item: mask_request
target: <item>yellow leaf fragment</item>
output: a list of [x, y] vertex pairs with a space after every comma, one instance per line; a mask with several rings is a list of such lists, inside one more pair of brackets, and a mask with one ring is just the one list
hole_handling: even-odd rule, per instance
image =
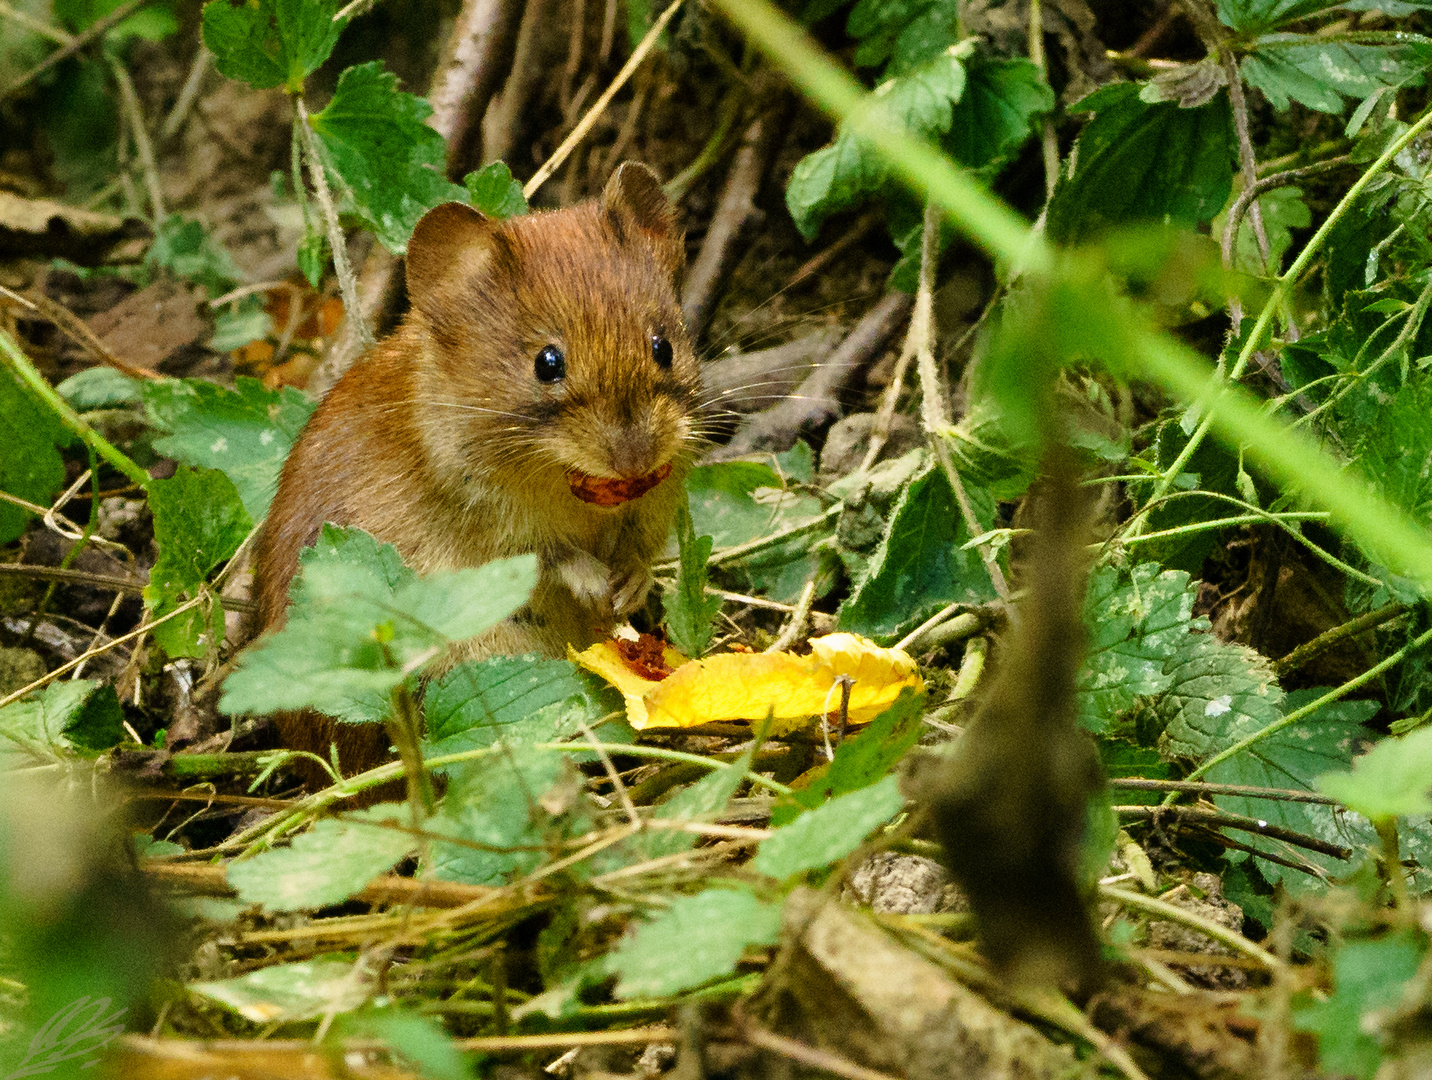
[[695, 727], [714, 722], [759, 721], [771, 713], [774, 733], [789, 731], [826, 712], [837, 712], [840, 700], [839, 676], [853, 677], [848, 715], [850, 723], [867, 723], [885, 710], [906, 686], [921, 691], [924, 684], [912, 659], [904, 651], [884, 649], [857, 635], [842, 633], [811, 640], [811, 655], [726, 653], [684, 663], [663, 680], [649, 680], [634, 672], [610, 643], [602, 643], [572, 657], [575, 662], [599, 675], [622, 692], [627, 703], [629, 721], [635, 729]]

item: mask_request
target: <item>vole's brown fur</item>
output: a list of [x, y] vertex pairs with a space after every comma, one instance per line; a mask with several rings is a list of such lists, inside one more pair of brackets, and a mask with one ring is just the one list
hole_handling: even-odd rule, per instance
[[[558, 656], [607, 636], [616, 618], [639, 606], [648, 590], [650, 563], [665, 541], [694, 447], [699, 371], [680, 313], [675, 282], [684, 262], [684, 246], [669, 204], [650, 171], [628, 163], [615, 173], [600, 198], [569, 209], [492, 222], [461, 203], [436, 207], [421, 220], [408, 247], [406, 275], [411, 308], [401, 327], [347, 373], [316, 410], [287, 460], [256, 554], [258, 625], [266, 630], [281, 624], [301, 548], [312, 543], [325, 522], [361, 527], [390, 544], [420, 573], [474, 565], [530, 551], [539, 555], [539, 582], [528, 606], [448, 658], [534, 650]], [[323, 717], [301, 714], [279, 718], [284, 744], [324, 755], [335, 738], [345, 774], [373, 766], [387, 757], [387, 737], [378, 725], [335, 724]], [[581, 501], [572, 493], [568, 473], [625, 480], [644, 476], [670, 463], [667, 479], [637, 499], [609, 508]], [[534, 375], [534, 356], [551, 344], [565, 355], [566, 377], [546, 384]], [[667, 338], [673, 350], [669, 369], [653, 356], [653, 338]]]

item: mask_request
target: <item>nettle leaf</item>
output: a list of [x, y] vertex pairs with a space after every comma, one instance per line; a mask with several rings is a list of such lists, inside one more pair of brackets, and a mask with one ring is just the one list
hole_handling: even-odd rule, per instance
[[[981, 604], [997, 596], [979, 552], [962, 546], [972, 538], [944, 473], [933, 461], [929, 461], [911, 481], [892, 512], [887, 530], [864, 575], [839, 611], [839, 628], [881, 641], [892, 641], [952, 601]], [[966, 491], [983, 525], [993, 519], [993, 500], [982, 489], [971, 487]]]
[[252, 0], [236, 6], [227, 0], [214, 0], [203, 7], [203, 41], [215, 57], [216, 68], [226, 77], [245, 82], [257, 90], [283, 85], [290, 93], [301, 93], [306, 78], [328, 58], [346, 22], [333, 20], [338, 10], [337, 0]]
[[244, 276], [227, 249], [207, 231], [201, 222], [178, 214], [172, 214], [158, 226], [154, 242], [145, 256], [146, 265], [162, 267], [179, 277], [194, 281], [204, 286], [211, 296], [217, 296], [229, 290]]
[[1271, 104], [1280, 111], [1288, 108], [1291, 100], [1326, 113], [1342, 113], [1346, 98], [1362, 99], [1386, 87], [1420, 85], [1432, 60], [1432, 40], [1411, 34], [1401, 33], [1384, 35], [1364, 34], [1327, 38], [1296, 34], [1273, 34], [1258, 39], [1253, 50], [1241, 60], [1240, 69], [1248, 84], [1263, 92]]
[[715, 888], [675, 900], [665, 912], [638, 927], [634, 935], [606, 958], [605, 968], [620, 977], [615, 993], [620, 999], [665, 997], [702, 984], [733, 971], [748, 946], [770, 944], [779, 938], [782, 905], [762, 900], [746, 890]]
[[629, 725], [621, 721], [594, 726], [622, 705], [619, 693], [586, 677], [569, 661], [530, 656], [496, 656], [460, 664], [430, 685], [423, 700], [429, 740], [424, 745], [424, 757], [442, 756], [490, 746], [499, 741], [508, 746], [563, 739], [579, 734], [581, 721], [593, 726], [600, 740], [610, 743], [630, 743], [635, 737]]
[[[77, 753], [86, 757], [92, 757], [124, 740], [123, 714], [113, 687], [95, 680], [73, 679], [51, 684], [38, 694], [0, 709], [0, 736], [33, 755], [48, 759]], [[9, 748], [0, 743], [0, 760]]]
[[908, 689], [902, 691], [894, 704], [853, 737], [841, 742], [828, 766], [811, 771], [809, 784], [795, 791], [795, 805], [783, 803], [776, 807], [772, 817], [773, 826], [782, 826], [793, 820], [802, 809], [812, 809], [821, 805], [828, 799], [867, 787], [885, 777], [917, 742], [922, 730], [925, 695]]
[[848, 855], [857, 848], [874, 829], [888, 821], [903, 808], [904, 801], [894, 776], [888, 776], [878, 783], [834, 798], [824, 804], [801, 815], [789, 824], [775, 830], [771, 836], [761, 842], [760, 849], [750, 865], [756, 872], [783, 879], [805, 871], [822, 868]]
[[1049, 236], [1062, 244], [1087, 240], [1108, 229], [1143, 220], [1195, 227], [1207, 223], [1225, 206], [1231, 191], [1235, 148], [1230, 107], [1224, 93], [1198, 108], [1184, 109], [1170, 103], [1142, 101], [1137, 83], [1106, 86], [1085, 97], [1073, 109], [1095, 114], [1078, 138], [1073, 173], [1061, 182], [1049, 206]]
[[1284, 22], [1302, 18], [1334, 6], [1340, 6], [1330, 0], [1215, 0], [1216, 11], [1221, 21], [1232, 29], [1247, 33], [1265, 30]]
[[359, 530], [326, 525], [316, 544], [302, 553], [285, 626], [246, 651], [225, 683], [221, 709], [230, 714], [313, 708], [342, 720], [371, 721], [385, 717], [388, 694], [439, 654], [447, 643], [472, 637], [495, 625], [525, 603], [536, 581], [535, 556], [527, 555], [421, 578], [402, 564], [396, 549]]
[[1027, 59], [991, 59], [979, 57], [968, 62], [966, 88], [955, 107], [945, 147], [964, 165], [987, 174], [995, 172], [1014, 157], [1033, 133], [1035, 121], [1055, 109], [1055, 96], [1035, 65]]
[[1091, 574], [1085, 600], [1084, 621], [1089, 635], [1087, 655], [1077, 683], [1080, 724], [1094, 733], [1104, 733], [1142, 697], [1160, 693], [1172, 684], [1164, 666], [1184, 648], [1189, 635], [1191, 611], [1196, 594], [1187, 573], [1161, 570], [1158, 564], [1144, 562], [1125, 574], [1112, 567], [1100, 567]]
[[[424, 868], [423, 875], [473, 884], [502, 884], [512, 876], [528, 872], [541, 861], [551, 825], [570, 805], [580, 805], [580, 778], [560, 754], [535, 750], [527, 746], [498, 746], [491, 755], [450, 769], [449, 786], [438, 813], [424, 825], [432, 833], [487, 847], [491, 850], [437, 841], [432, 843], [430, 864]], [[563, 792], [560, 786], [565, 781], [571, 791]]]
[[679, 562], [678, 575], [674, 588], [664, 593], [662, 599], [666, 625], [673, 643], [688, 657], [699, 659], [708, 650], [713, 632], [712, 623], [721, 606], [721, 596], [707, 595], [707, 562], [711, 553], [713, 541], [711, 536], [698, 536], [695, 532], [689, 506], [683, 502], [678, 508], [674, 526], [679, 546]]
[[1385, 738], [1366, 753], [1353, 760], [1351, 772], [1330, 772], [1317, 777], [1316, 785], [1319, 790], [1373, 821], [1392, 819], [1401, 816], [1432, 814], [1432, 727], [1425, 727], [1400, 738]]
[[468, 190], [450, 182], [445, 177], [446, 145], [442, 136], [424, 122], [433, 111], [426, 99], [398, 90], [398, 77], [384, 70], [380, 61], [350, 67], [341, 74], [334, 95], [325, 109], [310, 118], [329, 158], [329, 164], [351, 193], [356, 210], [393, 254], [402, 254], [419, 218], [430, 208], [448, 201], [467, 201]]
[[494, 161], [479, 171], [469, 173], [463, 180], [473, 207], [489, 217], [501, 220], [526, 213], [529, 207], [521, 184], [515, 180], [507, 164], [501, 161]]
[[1424, 374], [1413, 378], [1399, 389], [1389, 402], [1382, 393], [1375, 411], [1353, 429], [1358, 436], [1357, 468], [1384, 497], [1419, 522], [1432, 524], [1432, 378]]
[[418, 840], [404, 829], [411, 824], [410, 810], [405, 803], [387, 803], [346, 814], [343, 819], [325, 818], [295, 838], [290, 846], [263, 852], [250, 859], [230, 864], [227, 879], [245, 903], [258, 903], [276, 912], [328, 906], [346, 900], [414, 851]]
[[[65, 482], [65, 465], [56, 448], [70, 445], [74, 438], [54, 412], [41, 404], [24, 388], [7, 366], [0, 365], [0, 489], [32, 503], [48, 506]], [[7, 544], [24, 534], [30, 515], [26, 510], [7, 501], [0, 501], [0, 544]]]
[[1408, 983], [1416, 973], [1428, 948], [1424, 937], [1406, 931], [1377, 940], [1347, 942], [1333, 956], [1334, 993], [1324, 1002], [1295, 1001], [1291, 1021], [1295, 1028], [1317, 1034], [1320, 1063], [1329, 1074], [1357, 1076], [1360, 1080], [1372, 1080], [1383, 1059], [1383, 1044], [1376, 1018], [1401, 1000]]
[[[142, 595], [155, 619], [173, 610], [182, 600], [195, 596], [211, 573], [232, 556], [253, 527], [253, 520], [244, 507], [232, 482], [219, 470], [196, 470], [180, 465], [172, 478], [153, 481], [148, 491], [159, 555]], [[215, 601], [207, 619], [201, 606], [155, 627], [154, 638], [170, 657], [201, 657], [207, 650], [202, 638], [208, 636], [207, 647], [217, 647], [223, 637], [223, 608]]]
[[113, 368], [105, 366], [87, 368], [64, 380], [55, 387], [56, 391], [78, 412], [121, 407], [141, 402], [139, 381], [131, 378]]
[[786, 203], [797, 227], [808, 241], [815, 238], [827, 216], [855, 206], [882, 189], [890, 178], [889, 165], [869, 141], [853, 133], [863, 123], [875, 127], [902, 127], [916, 138], [934, 139], [951, 130], [954, 106], [965, 90], [965, 68], [958, 46], [906, 74], [881, 84], [870, 97], [866, 113], [852, 122], [843, 122], [833, 144], [806, 156], [794, 169], [786, 194]]
[[248, 513], [256, 521], [264, 517], [275, 492], [284, 460], [317, 403], [290, 386], [278, 391], [267, 390], [259, 380], [240, 376], [233, 390], [201, 380], [155, 380], [145, 382], [140, 390], [151, 421], [168, 434], [154, 441], [155, 451], [192, 466], [221, 469], [234, 484]]

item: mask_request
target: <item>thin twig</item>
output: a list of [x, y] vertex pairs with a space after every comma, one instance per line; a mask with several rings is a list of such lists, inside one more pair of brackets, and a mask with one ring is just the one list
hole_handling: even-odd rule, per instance
[[600, 760], [622, 804], [624, 810], [633, 826], [640, 827], [642, 820], [605, 746], [596, 736], [587, 722], [579, 717], [578, 722], [583, 734]]
[[1336, 800], [1313, 792], [1290, 789], [1267, 788], [1248, 785], [1225, 784], [1197, 781], [1161, 780], [1130, 777], [1126, 778], [1111, 778], [1108, 782], [1110, 787], [1117, 790], [1173, 791], [1205, 795], [1223, 795], [1328, 805], [1338, 805]]
[[164, 201], [157, 163], [140, 102], [127, 69], [116, 59], [111, 58], [111, 67], [120, 91], [121, 102], [134, 142], [151, 208], [151, 218], [157, 231], [165, 216]]
[[99, 38], [151, 0], [127, 0], [121, 5], [74, 37], [65, 45], [48, 56], [40, 63], [16, 79], [0, 93], [0, 99], [9, 96], [57, 64], [70, 57]]
[[1271, 667], [1275, 675], [1281, 677], [1297, 669], [1317, 656], [1341, 643], [1395, 619], [1408, 611], [1408, 606], [1399, 602], [1394, 602], [1374, 611], [1366, 613], [1338, 626], [1331, 628], [1272, 663]]
[[7, 18], [26, 28], [63, 46], [67, 46], [74, 40], [74, 36], [63, 30], [13, 7], [8, 3], [0, 0], [0, 17]]
[[1203, 807], [1170, 805], [1172, 806], [1114, 806], [1114, 811], [1124, 818], [1152, 820], [1156, 823], [1167, 818], [1194, 822], [1212, 827], [1233, 828], [1296, 846], [1334, 858], [1345, 860], [1351, 858], [1352, 851], [1344, 847], [1260, 820]]
[[132, 364], [113, 353], [85, 322], [61, 304], [44, 295], [29, 298], [0, 285], [0, 294], [27, 308], [36, 315], [50, 322], [102, 363], [110, 366], [132, 378], [150, 380], [164, 377], [154, 370]]
[[1279, 959], [1242, 935], [1212, 920], [1168, 902], [1110, 886], [1100, 885], [1097, 890], [1101, 898], [1190, 927], [1223, 944], [1260, 962], [1266, 969], [1276, 972], [1286, 966]]
[[522, 189], [523, 193], [529, 200], [541, 186], [563, 163], [575, 147], [582, 141], [618, 91], [622, 88], [651, 50], [662, 32], [680, 7], [682, 0], [673, 0], [636, 47], [627, 61], [612, 82], [565, 139]]
[[359, 299], [356, 279], [348, 256], [346, 242], [328, 186], [324, 158], [302, 97], [295, 97], [294, 101], [297, 112], [297, 122], [306, 152], [308, 169], [323, 214], [336, 274], [346, 311], [363, 349], [371, 348], [376, 342], [363, 316], [363, 309]]
[[752, 1045], [778, 1054], [793, 1061], [847, 1080], [899, 1080], [895, 1076], [859, 1065], [835, 1054], [768, 1030], [743, 1017], [740, 1022], [739, 1031], [743, 1038]]
[[818, 567], [806, 581], [791, 617], [778, 636], [764, 652], [769, 653], [783, 652], [796, 642], [804, 631], [808, 622], [817, 582], [821, 571]]
[[212, 53], [201, 42], [179, 95], [159, 129], [159, 138], [161, 142], [166, 142], [177, 134], [187, 119], [194, 104], [197, 100], [201, 91], [212, 60]]

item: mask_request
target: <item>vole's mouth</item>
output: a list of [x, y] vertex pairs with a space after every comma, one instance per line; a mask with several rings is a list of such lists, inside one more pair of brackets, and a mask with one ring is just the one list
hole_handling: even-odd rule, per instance
[[672, 472], [672, 464], [668, 462], [652, 472], [640, 477], [628, 479], [622, 478], [594, 477], [576, 470], [570, 470], [566, 475], [571, 491], [578, 499], [594, 505], [611, 507], [636, 499], [662, 482]]

